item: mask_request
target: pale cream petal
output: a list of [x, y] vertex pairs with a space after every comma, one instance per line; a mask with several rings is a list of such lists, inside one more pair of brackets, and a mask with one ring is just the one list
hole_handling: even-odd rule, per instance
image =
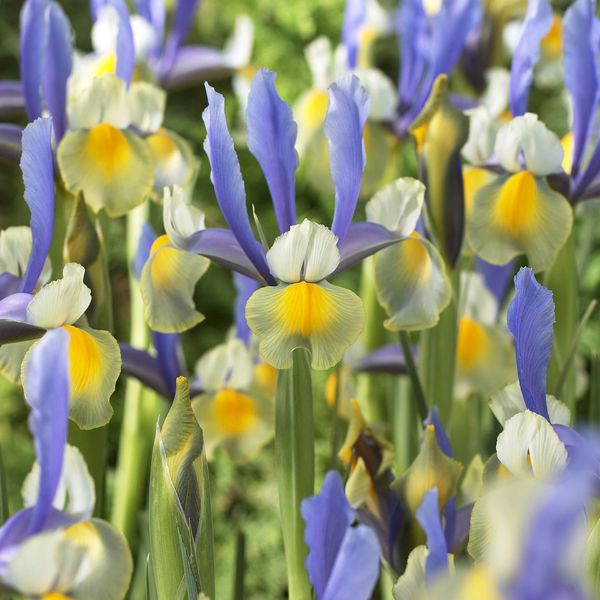
[[163, 119], [166, 102], [166, 92], [163, 90], [149, 83], [148, 82], [134, 82], [130, 85], [129, 92], [130, 118], [131, 124], [137, 127], [141, 132], [148, 133], [155, 132], [161, 127]]
[[220, 344], [203, 355], [196, 364], [195, 371], [204, 391], [217, 391], [225, 387], [241, 390], [248, 389], [252, 383], [254, 372], [254, 363], [249, 350], [241, 340], [235, 338], [223, 344]]
[[164, 189], [163, 204], [163, 222], [166, 234], [173, 244], [179, 248], [187, 250], [187, 240], [195, 233], [205, 229], [205, 215], [203, 211], [185, 201], [185, 194], [183, 189], [179, 186], [175, 185], [172, 190], [167, 187]]

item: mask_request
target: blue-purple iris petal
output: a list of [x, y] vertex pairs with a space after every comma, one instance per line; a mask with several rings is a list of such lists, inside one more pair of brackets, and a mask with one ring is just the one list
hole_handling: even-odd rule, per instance
[[67, 81], [72, 71], [72, 59], [71, 28], [70, 23], [62, 9], [58, 4], [51, 2], [47, 10], [47, 40], [45, 50], [45, 62], [42, 77], [45, 103], [52, 118], [55, 136], [57, 144], [63, 136], [67, 128]]
[[298, 164], [298, 157], [295, 147], [297, 128], [291, 109], [280, 97], [275, 86], [275, 73], [262, 68], [254, 77], [248, 98], [247, 113], [247, 146], [259, 163], [267, 181], [280, 231], [287, 232], [296, 222], [295, 189], [295, 174]]
[[515, 264], [514, 259], [503, 265], [494, 265], [478, 257], [476, 259], [476, 269], [483, 277], [486, 288], [493, 294], [497, 301], [498, 305], [498, 312], [499, 312], [506, 297], [510, 281], [513, 276]]
[[256, 269], [267, 282], [273, 282], [266, 260], [264, 248], [256, 241], [251, 228], [246, 205], [246, 194], [238, 159], [234, 147], [233, 141], [229, 133], [225, 117], [223, 96], [206, 83], [208, 106], [202, 115], [207, 131], [207, 135], [204, 145], [211, 167], [211, 179], [221, 211], [238, 243]]
[[98, 15], [102, 7], [107, 4], [108, 0], [90, 0], [90, 12], [93, 20], [95, 21], [98, 17]]
[[416, 512], [416, 518], [426, 535], [428, 552], [425, 564], [425, 573], [426, 579], [429, 583], [439, 573], [448, 569], [448, 550], [440, 518], [438, 502], [438, 491], [436, 487], [425, 493], [421, 504]]
[[50, 513], [62, 472], [64, 448], [66, 444], [70, 386], [68, 356], [69, 334], [62, 328], [48, 331], [32, 349], [23, 383], [25, 399], [31, 408], [29, 426], [35, 441], [36, 458], [40, 466], [40, 481], [37, 499], [29, 529], [29, 534], [34, 534], [42, 530]]
[[157, 352], [158, 365], [162, 376], [169, 394], [168, 398], [173, 399], [175, 393], [177, 377], [185, 375], [185, 371], [181, 355], [180, 342], [180, 335], [176, 333], [170, 333], [168, 334], [152, 331], [152, 339]]
[[473, 508], [473, 503], [469, 503], [454, 511], [454, 525], [452, 538], [448, 537], [449, 530], [446, 531], [446, 539], [449, 552], [456, 553], [463, 549], [469, 534], [471, 515]]
[[508, 326], [514, 338], [517, 367], [520, 385], [526, 407], [549, 420], [546, 398], [546, 375], [552, 347], [555, 312], [552, 292], [539, 284], [530, 268], [522, 267], [515, 277], [515, 296], [508, 309]]
[[329, 103], [324, 126], [326, 136], [328, 140], [330, 167], [335, 190], [335, 206], [332, 229], [339, 239], [339, 243], [343, 242], [353, 217], [359, 195], [366, 158], [363, 137], [363, 131], [370, 107], [370, 100], [366, 91], [354, 75], [347, 74], [329, 87]]
[[149, 256], [152, 245], [156, 239], [156, 235], [149, 223], [145, 222], [142, 227], [135, 256], [133, 262], [134, 270], [138, 279], [141, 277], [142, 270]]
[[29, 293], [34, 290], [49, 252], [53, 233], [55, 200], [53, 156], [51, 143], [52, 133], [52, 120], [48, 118], [39, 118], [24, 129], [22, 137], [22, 146], [21, 167], [25, 188], [24, 198], [31, 212], [30, 225], [32, 233], [32, 248], [27, 267], [23, 278], [22, 291]]
[[28, 293], [17, 292], [7, 296], [0, 300], [0, 319], [24, 322], [26, 321], [26, 309], [33, 296]]
[[119, 344], [121, 354], [122, 364], [122, 373], [136, 378], [144, 385], [155, 391], [166, 398], [170, 398], [170, 394], [163, 377], [157, 358], [146, 351], [135, 348], [125, 342]]
[[363, 356], [358, 360], [350, 365], [355, 372], [378, 373], [385, 373], [397, 375], [406, 373], [406, 367], [402, 350], [398, 344], [388, 344], [377, 349]]
[[566, 11], [563, 22], [563, 38], [565, 85], [573, 101], [573, 131], [574, 141], [571, 176], [577, 176], [597, 110], [600, 80], [600, 75], [597, 58], [600, 47], [600, 23], [596, 16], [594, 0], [578, 0]]
[[21, 279], [13, 274], [8, 272], [0, 273], [0, 301], [20, 291], [21, 285]]
[[433, 425], [434, 427], [437, 444], [444, 454], [450, 458], [453, 457], [452, 447], [449, 439], [442, 425], [437, 408], [435, 407], [431, 407], [427, 417], [424, 422], [424, 426]]
[[520, 116], [526, 112], [529, 92], [533, 79], [533, 70], [539, 59], [540, 53], [540, 45], [542, 38], [549, 32], [552, 22], [552, 9], [548, 0], [529, 0], [528, 6], [519, 41], [514, 53], [511, 67], [510, 84], [510, 106], [513, 117]]
[[317, 495], [303, 500], [301, 504], [301, 513], [306, 524], [305, 539], [309, 552], [306, 562], [306, 567], [318, 600], [323, 598], [342, 543], [347, 532], [354, 519], [354, 513], [346, 498], [341, 478], [338, 472], [330, 471], [325, 477], [321, 490]]
[[159, 52], [163, 41], [166, 15], [165, 8], [165, 4], [164, 0], [135, 0], [135, 4], [138, 14], [151, 24], [154, 32], [155, 42], [152, 52], [155, 54]]
[[251, 338], [251, 331], [246, 320], [245, 311], [247, 302], [251, 295], [257, 290], [259, 286], [258, 282], [254, 279], [241, 274], [234, 272], [233, 277], [234, 283], [236, 290], [236, 296], [234, 308], [234, 317], [236, 332], [236, 336], [240, 339], [248, 346]]
[[23, 93], [28, 117], [31, 122], [42, 114], [42, 107], [40, 95], [43, 63], [42, 59], [45, 42], [45, 10], [48, 4], [48, 0], [27, 0], [22, 9], [20, 27], [20, 77], [23, 87]]
[[208, 79], [227, 76], [235, 71], [236, 65], [228, 54], [216, 48], [200, 45], [187, 45], [180, 48], [170, 69], [163, 75], [162, 84], [167, 89], [172, 89], [195, 83], [203, 82]]
[[116, 75], [125, 81], [128, 86], [131, 82], [135, 67], [136, 56], [135, 53], [135, 46], [128, 8], [123, 0], [107, 0], [106, 4], [113, 6], [117, 13], [119, 21], [117, 37], [116, 58]]
[[194, 19], [195, 14], [198, 9], [200, 0], [178, 0], [174, 13], [173, 22], [169, 36], [166, 42], [160, 69], [160, 74], [161, 78], [167, 76], [173, 66], [180, 48], [186, 37], [190, 26]]
[[360, 31], [365, 19], [367, 10], [366, 0], [347, 0], [344, 11], [344, 18], [342, 28], [342, 44], [345, 46], [347, 54], [347, 67], [354, 70], [357, 66], [359, 47], [359, 39]]

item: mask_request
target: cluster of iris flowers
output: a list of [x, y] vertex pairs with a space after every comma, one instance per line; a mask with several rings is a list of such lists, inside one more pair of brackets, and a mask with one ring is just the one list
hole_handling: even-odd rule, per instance
[[[279, 511], [271, 516], [285, 549], [286, 593], [290, 599], [582, 599], [600, 597], [600, 442], [591, 425], [600, 412], [599, 360], [580, 356], [581, 341], [594, 317], [595, 303], [579, 306], [578, 264], [593, 251], [580, 222], [599, 218], [600, 144], [598, 133], [600, 25], [594, 0], [576, 0], [562, 11], [548, 1], [404, 0], [392, 7], [373, 0], [347, 0], [339, 46], [320, 36], [305, 49], [313, 85], [291, 106], [280, 97], [274, 72], [252, 65], [253, 23], [241, 15], [224, 49], [184, 44], [200, 2], [177, 0], [171, 15], [161, 0], [91, 0], [92, 53], [78, 52], [69, 19], [57, 0], [25, 0], [20, 21], [20, 81], [0, 82], [0, 117], [26, 116], [28, 124], [0, 123], [0, 156], [20, 163], [31, 224], [0, 231], [0, 374], [22, 388], [37, 458], [22, 486], [23, 509], [9, 516], [3, 500], [0, 533], [0, 592], [10, 598], [113, 600], [124, 598], [215, 598], [220, 576], [213, 527], [220, 506], [210, 482], [223, 459], [235, 467], [253, 462], [274, 443]], [[211, 265], [231, 272], [236, 292], [231, 329], [188, 370], [181, 335], [203, 336], [197, 298], [212, 294], [202, 279]], [[130, 303], [130, 339], [116, 340], [108, 254], [111, 222], [126, 221]], [[163, 125], [169, 90], [204, 85], [204, 156], [195, 156], [192, 139]], [[260, 165], [272, 202], [273, 219], [249, 203], [235, 145], [246, 147]], [[108, 466], [106, 432], [113, 415], [112, 397], [120, 376], [126, 377], [116, 465]], [[567, 129], [548, 123], [527, 108], [550, 88], [558, 90]], [[224, 97], [207, 82], [231, 78], [245, 135], [230, 135]], [[296, 170], [322, 200], [331, 220], [316, 222], [296, 192]], [[244, 561], [243, 537], [236, 563], [234, 598], [245, 598], [244, 573], [260, 566]], [[208, 161], [214, 198], [195, 199], [200, 160]], [[399, 72], [382, 71], [379, 59], [396, 39]], [[327, 465], [315, 454], [324, 429], [332, 454]], [[326, 402], [327, 426], [316, 428], [312, 413]]]

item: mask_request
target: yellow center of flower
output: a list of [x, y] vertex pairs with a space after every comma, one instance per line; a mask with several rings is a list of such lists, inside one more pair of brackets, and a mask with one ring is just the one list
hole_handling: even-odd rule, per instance
[[431, 264], [427, 250], [424, 244], [420, 241], [421, 235], [415, 231], [410, 234], [410, 237], [402, 242], [401, 246], [405, 259], [406, 269], [411, 278], [416, 281], [429, 281], [431, 270]]
[[[151, 267], [152, 271], [151, 274], [152, 278], [156, 284], [165, 287], [170, 286], [172, 275], [177, 258], [178, 252], [176, 248], [170, 248], [154, 256]], [[167, 235], [164, 234], [156, 238], [151, 247], [149, 256], [153, 256], [153, 254], [161, 248], [171, 243]]]
[[498, 225], [516, 237], [520, 232], [531, 230], [538, 221], [538, 206], [536, 181], [533, 175], [525, 170], [510, 177], [500, 189], [497, 198], [494, 217]]
[[103, 75], [108, 74], [114, 75], [116, 71], [117, 58], [115, 53], [111, 53], [99, 59], [96, 64], [95, 73], [94, 71], [95, 76], [99, 77]]
[[228, 435], [233, 436], [238, 435], [245, 432], [252, 427], [256, 419], [256, 406], [253, 400], [248, 396], [231, 388], [226, 388], [218, 392], [214, 400], [214, 413], [219, 425]]
[[568, 174], [570, 174], [572, 170], [572, 160], [574, 148], [574, 137], [572, 132], [568, 132], [561, 140], [561, 145], [563, 149], [564, 154], [562, 163], [562, 167], [564, 171]]
[[562, 28], [563, 30], [562, 19], [556, 13], [553, 17], [552, 23], [550, 29], [544, 38], [542, 39], [541, 44], [542, 51], [551, 58], [559, 58], [562, 52], [563, 44]]
[[277, 372], [275, 368], [266, 363], [260, 363], [255, 366], [254, 373], [254, 380], [256, 385], [263, 390], [270, 392], [274, 392], [276, 386]]
[[477, 168], [466, 168], [463, 172], [464, 198], [465, 206], [465, 218], [468, 220], [472, 214], [473, 204], [476, 192], [482, 187], [491, 181], [493, 175], [485, 169]]
[[160, 236], [156, 238], [156, 239], [153, 243], [150, 250], [150, 256], [159, 249], [164, 246], [170, 244], [170, 241], [167, 234], [164, 234]]
[[471, 569], [465, 578], [457, 596], [464, 600], [479, 600], [483, 598], [490, 600], [501, 600], [501, 596], [494, 582], [488, 569], [480, 564]]
[[487, 336], [483, 326], [476, 321], [466, 317], [464, 317], [460, 320], [457, 344], [457, 358], [458, 366], [464, 371], [469, 371], [485, 356], [488, 346]]
[[42, 600], [71, 600], [71, 597], [58, 592], [54, 592], [47, 594], [43, 594], [41, 597]]
[[328, 103], [328, 95], [326, 91], [314, 89], [310, 91], [304, 103], [303, 104], [301, 117], [307, 129], [315, 129], [321, 126], [324, 121], [326, 115]]
[[65, 532], [66, 537], [73, 543], [79, 546], [89, 546], [90, 542], [94, 540], [96, 536], [96, 527], [89, 521], [81, 521], [67, 528]]
[[160, 161], [167, 161], [173, 157], [174, 155], [178, 153], [178, 147], [174, 140], [160, 131], [152, 135], [145, 139], [155, 160]]
[[125, 169], [130, 157], [130, 148], [125, 136], [120, 130], [108, 124], [104, 123], [95, 126], [90, 130], [85, 150], [86, 154], [90, 157], [102, 174], [103, 178], [108, 182], [113, 178], [114, 174], [117, 169]]
[[90, 384], [96, 381], [100, 375], [101, 370], [102, 358], [98, 345], [92, 336], [84, 330], [67, 324], [64, 328], [69, 333], [69, 356], [71, 395], [77, 395], [86, 390]]
[[303, 281], [286, 286], [282, 293], [278, 307], [279, 313], [279, 320], [290, 335], [298, 334], [306, 338], [315, 333], [319, 333], [326, 330], [335, 311], [333, 300], [324, 288], [317, 284]]

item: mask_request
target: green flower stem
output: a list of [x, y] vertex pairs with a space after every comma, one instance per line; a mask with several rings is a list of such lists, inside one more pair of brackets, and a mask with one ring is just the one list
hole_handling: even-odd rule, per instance
[[[158, 416], [164, 407], [160, 398], [153, 391], [146, 389], [137, 379], [129, 378], [126, 384], [123, 421], [120, 436], [119, 452], [115, 478], [111, 522], [123, 532], [133, 549], [137, 546], [139, 531], [138, 514], [144, 507], [155, 428]], [[149, 344], [149, 332], [144, 319], [144, 308], [137, 279], [132, 266], [143, 224], [147, 218], [149, 208], [147, 202], [130, 212], [127, 218], [127, 253], [130, 266], [129, 280], [131, 301], [130, 342], [136, 348], [147, 348]]]
[[427, 403], [416, 366], [414, 360], [412, 352], [411, 341], [409, 335], [406, 331], [400, 331], [399, 334], [400, 341], [409, 377], [410, 378], [417, 409], [420, 417], [423, 421], [427, 418], [428, 412]]
[[330, 469], [337, 469], [339, 461], [337, 456], [339, 448], [340, 421], [339, 412], [341, 389], [341, 361], [335, 368], [335, 373], [336, 381], [334, 405], [332, 409], [332, 423], [331, 436], [330, 459]]
[[[370, 352], [378, 348], [386, 343], [386, 332], [381, 323], [386, 319], [386, 314], [379, 304], [376, 295], [376, 288], [374, 278], [374, 256], [363, 260], [360, 289], [360, 293], [365, 312], [365, 325], [361, 339], [365, 352]], [[357, 378], [357, 396], [367, 421], [374, 424], [387, 422], [386, 407], [386, 391], [385, 378], [380, 375], [366, 374], [360, 374]]]
[[304, 523], [300, 511], [301, 500], [312, 495], [314, 491], [314, 430], [311, 373], [306, 350], [296, 349], [293, 353], [293, 367], [278, 372], [276, 396], [275, 444], [281, 518], [288, 576], [288, 597], [292, 600], [312, 600], [311, 587], [305, 567], [307, 549], [304, 539]]
[[457, 318], [457, 303], [458, 289], [460, 277], [458, 268], [456, 268], [451, 277], [454, 290], [454, 294], [449, 306], [441, 313], [438, 325], [422, 332], [419, 353], [420, 377], [424, 394], [428, 401], [430, 407], [437, 407], [443, 425], [449, 424], [452, 409], [455, 368], [455, 356], [458, 331]]
[[[567, 357], [576, 335], [579, 322], [578, 271], [576, 262], [574, 232], [572, 231], [569, 237], [558, 254], [552, 266], [545, 275], [544, 285], [552, 291], [555, 304], [555, 317], [554, 336], [556, 347], [549, 365], [547, 386], [548, 392], [553, 394], [558, 385], [563, 366], [562, 361], [557, 359], [557, 351], [564, 361]], [[567, 404], [574, 416], [575, 414], [575, 369], [570, 369], [566, 374], [564, 381], [560, 382], [561, 400]]]
[[393, 436], [395, 455], [396, 473], [403, 473], [410, 465], [417, 452], [418, 445], [419, 425], [416, 413], [416, 404], [410, 396], [412, 391], [408, 378], [404, 377], [398, 378], [397, 387], [396, 400], [394, 404], [393, 425]]

